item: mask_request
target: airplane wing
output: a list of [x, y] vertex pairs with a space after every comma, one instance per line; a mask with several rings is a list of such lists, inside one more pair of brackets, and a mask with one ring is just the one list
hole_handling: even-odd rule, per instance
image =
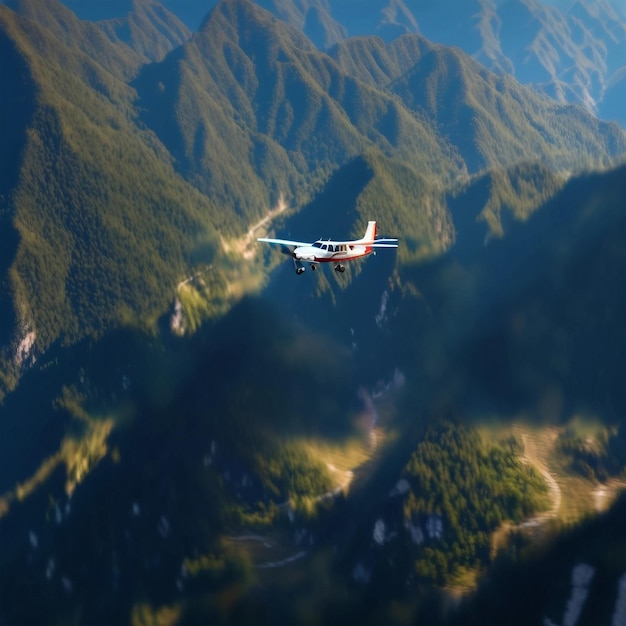
[[299, 247], [307, 247], [311, 245], [310, 243], [279, 239], [267, 238], [258, 238], [257, 241], [271, 244], [276, 245], [280, 245], [282, 254], [292, 255], [295, 249]]
[[257, 241], [262, 242], [284, 246], [296, 248], [297, 247], [311, 246], [311, 242], [301, 242], [288, 240], [267, 238], [258, 238]]

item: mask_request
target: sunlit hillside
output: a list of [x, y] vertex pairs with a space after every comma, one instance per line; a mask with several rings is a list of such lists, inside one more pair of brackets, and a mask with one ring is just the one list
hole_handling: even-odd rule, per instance
[[[20, 155], [3, 170], [3, 213], [11, 226], [3, 230], [3, 387], [11, 389], [23, 366], [58, 340], [69, 343], [126, 323], [154, 329], [157, 320], [177, 304], [176, 286], [213, 263], [214, 283], [235, 282], [253, 289], [260, 281], [221, 276], [233, 259], [220, 257], [216, 229], [223, 240], [238, 239], [284, 200], [296, 215], [304, 205], [318, 202], [327, 184], [353, 160], [368, 159], [372, 180], [354, 200], [358, 214], [379, 219], [389, 230], [401, 228], [412, 244], [398, 259], [402, 263], [436, 254], [451, 244], [451, 226], [443, 195], [478, 170], [540, 160], [554, 173], [608, 164], [626, 150], [624, 132], [575, 109], [556, 106], [513, 81], [490, 74], [461, 52], [434, 46], [415, 35], [381, 48], [379, 39], [365, 38], [330, 55], [318, 50], [306, 37], [248, 0], [226, 0], [209, 13], [198, 31], [190, 38], [174, 17], [159, 13], [154, 3], [139, 3], [126, 24], [81, 21], [62, 5], [24, 0], [2, 6], [2, 30], [8, 58], [21, 73], [10, 76], [2, 107], [15, 123], [3, 137], [4, 153]], [[187, 294], [191, 328], [218, 309], [210, 300], [224, 298], [221, 287], [213, 294], [204, 289]], [[514, 193], [494, 194], [485, 210], [494, 232], [501, 230], [497, 216], [508, 201], [516, 212]], [[529, 180], [521, 170], [510, 169], [513, 190], [519, 181], [537, 201], [546, 198], [540, 173]], [[462, 133], [467, 122], [474, 134]]]
[[624, 125], [624, 113], [615, 106], [617, 96], [623, 89], [623, 70], [625, 66], [626, 18], [623, 5], [618, 0], [598, 2], [583, 0], [572, 2], [556, 2], [549, 0], [535, 0], [519, 2], [495, 2], [443, 0], [436, 3], [419, 0], [405, 0], [401, 5], [385, 0], [371, 0], [367, 12], [354, 10], [351, 0], [311, 0], [307, 2], [258, 0], [258, 3], [303, 32], [322, 50], [365, 35], [375, 35], [385, 41], [392, 42], [405, 35], [419, 33], [434, 42], [459, 48], [497, 74], [507, 74], [560, 102], [576, 104], [605, 119], [617, 119]]
[[[581, 107], [561, 104], [501, 73], [493, 73], [461, 50], [418, 35], [408, 0], [394, 12], [363, 14], [362, 28], [385, 17], [380, 32], [351, 38], [339, 19], [346, 2], [273, 3], [284, 19], [249, 0], [210, 1], [193, 32], [156, 0], [64, 5], [54, 0], [13, 0], [0, 4], [1, 117], [0, 150], [0, 624], [273, 624], [344, 625], [554, 624], [616, 626], [623, 617], [626, 565], [623, 536], [626, 459], [625, 327], [626, 135], [618, 125], [599, 120]], [[307, 242], [360, 238], [372, 219], [380, 236], [398, 238], [399, 245], [351, 262], [339, 273], [327, 262], [296, 275], [288, 248], [257, 241], [260, 236]], [[522, 35], [562, 25], [562, 17], [526, 0], [515, 5], [534, 16]], [[457, 13], [490, 6], [489, 17], [502, 15], [492, 3], [469, 3]]]

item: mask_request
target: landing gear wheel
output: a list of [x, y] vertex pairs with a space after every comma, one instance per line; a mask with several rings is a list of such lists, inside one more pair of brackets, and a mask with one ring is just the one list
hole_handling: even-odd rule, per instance
[[315, 271], [317, 267], [313, 262], [310, 266], [311, 268], [311, 270]]
[[296, 269], [296, 273], [297, 275], [301, 275], [303, 272], [304, 274], [305, 268], [303, 267], [297, 267]]
[[334, 269], [338, 272], [341, 273], [345, 272], [345, 266], [341, 264], [337, 264]]

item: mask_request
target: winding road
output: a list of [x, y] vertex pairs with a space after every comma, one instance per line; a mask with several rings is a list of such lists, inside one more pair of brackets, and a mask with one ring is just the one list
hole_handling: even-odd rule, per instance
[[[542, 476], [548, 485], [552, 505], [550, 509], [536, 515], [522, 523], [522, 527], [529, 527], [540, 526], [549, 520], [557, 517], [561, 507], [562, 497], [561, 489], [555, 477], [549, 470], [541, 459], [543, 455], [539, 453], [538, 447], [537, 436], [525, 432], [521, 432], [521, 437], [523, 448], [522, 461], [529, 464], [533, 465]], [[559, 432], [551, 428], [544, 436], [548, 439], [543, 445], [548, 445], [550, 450], [554, 447]]]

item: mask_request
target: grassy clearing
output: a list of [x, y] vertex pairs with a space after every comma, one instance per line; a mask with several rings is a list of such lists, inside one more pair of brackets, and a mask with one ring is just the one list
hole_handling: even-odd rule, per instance
[[369, 439], [365, 438], [354, 438], [343, 442], [335, 442], [317, 439], [302, 439], [297, 441], [298, 445], [302, 446], [312, 458], [321, 460], [337, 473], [353, 471], [358, 467], [371, 459], [372, 451], [372, 447]]
[[521, 417], [502, 424], [496, 420], [485, 421], [478, 426], [479, 432], [486, 441], [503, 441], [513, 437], [520, 446], [520, 458], [535, 465], [546, 478], [551, 487], [553, 506], [549, 515], [544, 516], [567, 524], [574, 523], [584, 517], [608, 508], [624, 484], [618, 480], [611, 480], [604, 484], [578, 475], [572, 471], [566, 458], [560, 452], [557, 443], [560, 436], [566, 431], [571, 432], [595, 445], [603, 446], [608, 437], [609, 429], [598, 419], [591, 416], [575, 415], [565, 425], [555, 426], [543, 426], [526, 421]]

